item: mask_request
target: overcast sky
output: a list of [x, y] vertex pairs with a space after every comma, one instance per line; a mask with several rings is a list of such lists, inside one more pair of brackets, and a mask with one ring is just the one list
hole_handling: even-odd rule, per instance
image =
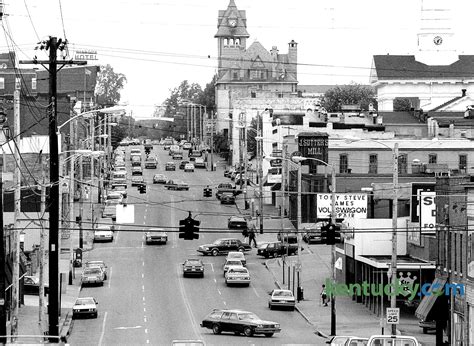
[[[217, 42], [215, 38], [218, 10], [226, 10], [229, 0], [168, 0], [164, 1], [142, 0], [83, 0], [79, 1], [63, 0], [5, 0], [6, 4], [3, 19], [2, 51], [7, 51], [6, 34], [15, 42], [20, 59], [31, 59], [35, 53], [40, 60], [47, 56], [33, 51], [37, 42], [50, 36], [67, 37], [71, 51], [87, 48], [97, 51], [99, 59], [96, 64], [111, 64], [115, 71], [126, 75], [128, 82], [122, 93], [122, 100], [128, 102], [136, 117], [151, 116], [154, 105], [160, 105], [169, 95], [169, 90], [179, 85], [182, 80], [199, 83], [203, 88], [211, 79], [216, 70]], [[414, 54], [417, 47], [417, 35], [420, 25], [421, 0], [331, 0], [234, 0], [239, 10], [246, 10], [248, 31], [250, 35], [248, 46], [257, 39], [268, 51], [275, 45], [283, 55], [288, 52], [288, 44], [292, 39], [298, 42], [298, 79], [300, 84], [343, 84], [353, 82], [368, 83], [373, 54]], [[470, 0], [449, 1], [458, 7], [452, 9], [451, 15], [460, 53], [473, 54], [471, 19], [474, 2]]]

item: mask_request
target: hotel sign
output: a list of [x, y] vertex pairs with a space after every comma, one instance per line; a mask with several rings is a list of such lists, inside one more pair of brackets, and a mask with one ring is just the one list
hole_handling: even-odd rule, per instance
[[97, 57], [97, 51], [91, 50], [79, 50], [75, 52], [75, 60], [85, 61], [92, 60], [98, 60]]

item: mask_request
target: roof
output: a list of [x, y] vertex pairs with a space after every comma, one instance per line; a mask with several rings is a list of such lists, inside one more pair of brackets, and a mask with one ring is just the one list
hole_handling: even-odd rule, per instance
[[405, 112], [399, 111], [401, 112], [378, 112], [378, 115], [383, 117], [383, 123], [384, 125], [395, 124], [425, 124], [409, 112]]
[[452, 79], [463, 80], [467, 78], [474, 78], [474, 55], [459, 55], [459, 60], [449, 65], [429, 65], [416, 61], [415, 55], [374, 55], [373, 59], [376, 76], [376, 80], [411, 79]]

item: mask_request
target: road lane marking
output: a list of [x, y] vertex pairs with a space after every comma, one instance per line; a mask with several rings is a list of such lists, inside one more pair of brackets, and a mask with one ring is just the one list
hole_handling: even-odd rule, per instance
[[108, 278], [108, 288], [111, 288], [111, 284], [112, 272], [112, 267], [110, 267], [110, 271], [107, 280]]
[[105, 327], [107, 315], [107, 310], [104, 314], [104, 319], [102, 325], [102, 329], [98, 345], [101, 346], [102, 344], [103, 339], [105, 332]]
[[141, 248], [144, 248], [144, 241], [142, 241], [141, 246]]
[[217, 283], [216, 277], [215, 279], [214, 277], [214, 282]]
[[178, 275], [178, 281], [179, 287], [183, 300], [183, 302], [185, 306], [188, 313], [188, 316], [191, 322], [192, 327], [195, 334], [195, 339], [200, 339], [201, 333], [200, 334], [200, 329], [197, 327], [198, 325], [192, 311], [191, 307], [189, 303], [190, 300], [188, 298], [184, 287], [183, 280], [182, 276], [180, 275], [182, 270], [180, 265], [177, 265], [176, 267]]
[[141, 277], [142, 275], [142, 280], [144, 278], [144, 274], [142, 272]]
[[113, 328], [116, 330], [122, 330], [137, 329], [143, 328], [143, 326], [133, 326], [129, 327], [119, 327]]
[[143, 295], [142, 300], [145, 301], [145, 297]]
[[143, 260], [142, 262], [142, 266], [145, 266], [145, 262]]
[[257, 291], [253, 285], [251, 285], [252, 288], [257, 297], [261, 297], [260, 296]]
[[210, 263], [212, 271], [214, 272], [214, 268], [212, 263]]
[[144, 321], [146, 324], [147, 320], [146, 315], [144, 318]]
[[148, 344], [151, 342], [147, 339], [146, 342]]
[[146, 328], [145, 331], [146, 335], [148, 332], [148, 330]]
[[144, 306], [143, 311], [146, 312], [146, 307], [145, 308]]
[[225, 301], [222, 302], [224, 303], [222, 304], [227, 305]]
[[142, 291], [146, 290], [145, 289], [145, 286], [143, 284], [142, 286]]
[[218, 289], [217, 290], [220, 295], [222, 295], [221, 291]]

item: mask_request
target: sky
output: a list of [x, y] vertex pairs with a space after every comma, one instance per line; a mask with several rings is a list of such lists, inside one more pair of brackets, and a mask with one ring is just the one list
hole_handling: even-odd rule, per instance
[[[0, 45], [3, 51], [8, 51], [7, 38], [11, 38], [20, 59], [47, 58], [44, 52], [34, 51], [36, 43], [50, 36], [68, 38], [71, 58], [75, 50], [86, 49], [97, 51], [98, 60], [91, 64], [110, 64], [116, 73], [122, 73], [128, 78], [120, 101], [127, 103], [135, 118], [151, 117], [155, 105], [161, 105], [174, 89], [184, 80], [205, 86], [216, 72], [217, 40], [213, 37], [217, 31], [217, 11], [227, 9], [229, 0], [167, 0], [163, 1], [143, 0], [5, 0]], [[414, 54], [417, 49], [417, 34], [419, 30], [422, 1], [447, 2], [438, 0], [331, 0], [235, 0], [238, 10], [246, 10], [248, 38], [247, 47], [256, 40], [269, 50], [276, 45], [282, 55], [288, 52], [288, 42], [295, 40], [298, 44], [298, 84], [347, 84], [352, 82], [368, 84], [373, 55], [386, 54]], [[471, 0], [449, 1], [452, 26], [459, 54], [473, 54], [474, 46], [469, 36], [473, 30], [468, 27], [474, 4]]]

